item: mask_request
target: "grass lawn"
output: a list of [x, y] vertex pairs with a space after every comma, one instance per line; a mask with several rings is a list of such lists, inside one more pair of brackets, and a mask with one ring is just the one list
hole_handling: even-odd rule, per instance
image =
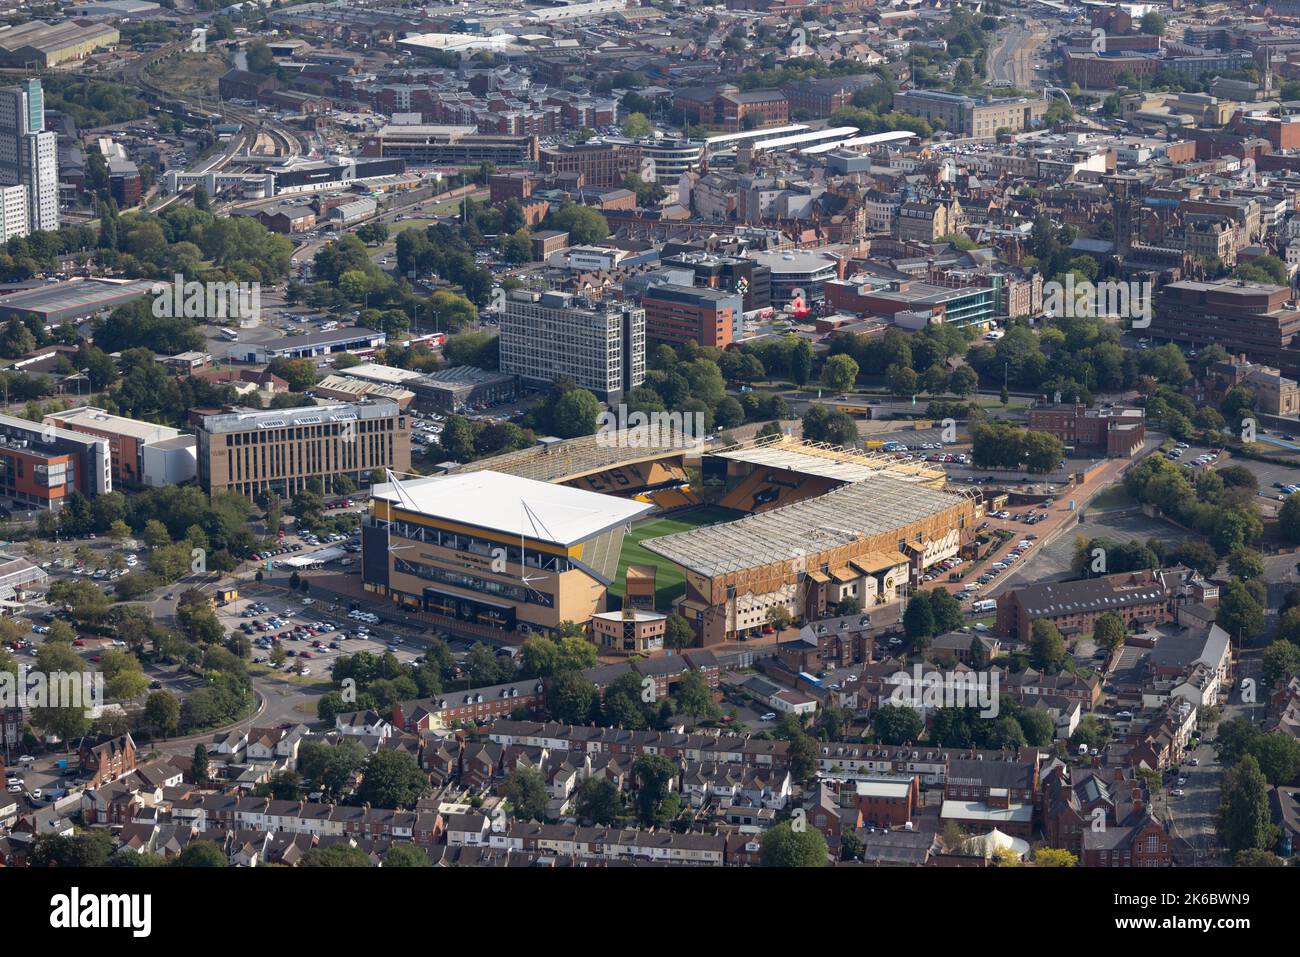
[[634, 526], [624, 540], [615, 581], [609, 588], [610, 592], [622, 597], [625, 584], [625, 573], [629, 564], [657, 566], [656, 585], [656, 606], [659, 611], [670, 611], [672, 600], [682, 593], [684, 577], [680, 570], [668, 560], [645, 549], [641, 544], [644, 540], [659, 537], [693, 528], [738, 519], [743, 513], [715, 506], [702, 506], [695, 509], [677, 514], [669, 518], [652, 519]]

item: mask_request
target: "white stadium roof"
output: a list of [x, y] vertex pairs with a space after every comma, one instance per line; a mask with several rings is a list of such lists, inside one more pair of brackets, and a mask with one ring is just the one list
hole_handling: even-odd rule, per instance
[[279, 565], [291, 568], [305, 568], [329, 562], [343, 557], [347, 554], [344, 549], [336, 547], [329, 547], [317, 551], [278, 561]]
[[838, 149], [872, 145], [915, 138], [916, 134], [906, 131], [900, 130], [864, 135], [835, 142], [818, 144], [800, 150], [801, 155], [813, 155]]
[[773, 149], [780, 149], [827, 139], [842, 139], [858, 132], [858, 127], [836, 127], [828, 129], [819, 130], [762, 140], [753, 144], [754, 151]]
[[807, 130], [807, 126], [803, 124], [794, 124], [780, 127], [720, 135], [707, 138], [705, 142], [708, 147], [715, 147], [741, 141]]
[[583, 542], [612, 528], [640, 518], [653, 509], [653, 505], [562, 485], [556, 485], [499, 472], [485, 470], [400, 481], [400, 488], [391, 483], [373, 486], [372, 499], [387, 501], [404, 511], [567, 547]]

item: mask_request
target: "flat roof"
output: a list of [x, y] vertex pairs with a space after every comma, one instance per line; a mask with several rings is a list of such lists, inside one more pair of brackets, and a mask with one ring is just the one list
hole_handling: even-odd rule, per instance
[[939, 818], [954, 818], [962, 820], [980, 820], [990, 822], [1028, 823], [1032, 820], [1033, 808], [1031, 804], [1023, 803], [1013, 804], [1006, 808], [991, 807], [981, 802], [972, 801], [944, 800]]
[[73, 279], [45, 285], [0, 297], [0, 310], [13, 309], [37, 312], [54, 312], [81, 307], [92, 312], [121, 298], [143, 296], [162, 284], [147, 280], [118, 281], [102, 279]]
[[831, 254], [805, 250], [778, 249], [765, 251], [756, 251], [748, 253], [745, 257], [769, 268], [773, 275], [796, 273], [813, 273], [826, 269], [834, 269], [837, 261]]
[[59, 421], [69, 428], [81, 427], [112, 432], [149, 442], [165, 440], [181, 435], [178, 429], [111, 414], [101, 409], [90, 407], [81, 407], [46, 415], [44, 419]]
[[335, 371], [339, 375], [366, 380], [387, 385], [398, 385], [408, 380], [421, 378], [423, 373], [375, 363], [362, 363], [358, 365]]
[[364, 404], [350, 404], [344, 403], [308, 406], [289, 409], [251, 410], [205, 416], [202, 421], [202, 429], [210, 434], [256, 430], [384, 418], [399, 414], [399, 408], [394, 402], [382, 401]]
[[713, 456], [768, 468], [774, 468], [846, 482], [862, 481], [882, 472], [904, 481], [929, 482], [947, 478], [945, 473], [919, 462], [899, 462], [886, 455], [829, 446], [823, 443], [801, 442], [781, 435], [771, 442], [739, 445], [709, 453]]
[[905, 780], [882, 778], [858, 778], [854, 780], [856, 794], [860, 796], [867, 796], [897, 798], [906, 798], [911, 792], [912, 777]]
[[961, 504], [965, 497], [879, 473], [825, 494], [727, 523], [715, 524], [643, 541], [642, 547], [696, 573], [711, 577], [774, 563], [797, 560], [813, 554], [899, 529]]
[[325, 331], [319, 330], [303, 335], [286, 337], [258, 344], [257, 348], [269, 353], [294, 349], [302, 347], [362, 340], [387, 339], [384, 332], [359, 326], [344, 326], [334, 330]]
[[563, 482], [621, 465], [700, 450], [700, 440], [665, 427], [661, 430], [650, 429], [610, 431], [563, 441], [537, 445], [468, 463], [455, 470], [457, 474], [483, 470], [497, 471], [546, 482]]
[[860, 132], [858, 127], [838, 127], [793, 134], [760, 141], [753, 144], [753, 150], [778, 149], [796, 145], [830, 139], [841, 139]]
[[471, 525], [493, 531], [567, 547], [583, 542], [609, 529], [638, 519], [653, 509], [654, 505], [504, 473], [484, 470], [375, 485], [372, 490], [372, 499], [385, 501], [408, 513]]

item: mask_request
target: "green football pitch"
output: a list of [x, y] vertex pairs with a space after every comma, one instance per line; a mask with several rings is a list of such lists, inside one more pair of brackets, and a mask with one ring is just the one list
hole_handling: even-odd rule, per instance
[[683, 593], [684, 576], [674, 564], [644, 548], [642, 541], [698, 527], [741, 518], [744, 513], [716, 506], [706, 505], [675, 514], [668, 518], [651, 519], [633, 526], [631, 532], [624, 537], [616, 578], [608, 590], [621, 598], [624, 594], [626, 569], [630, 565], [656, 566], [656, 609], [666, 612], [671, 610], [671, 601]]

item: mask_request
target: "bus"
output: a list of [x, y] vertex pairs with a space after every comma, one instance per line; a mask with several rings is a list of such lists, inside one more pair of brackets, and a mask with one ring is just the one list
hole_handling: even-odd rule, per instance
[[228, 341], [238, 341], [238, 330], [228, 327], [222, 327], [221, 332], [222, 336]]

